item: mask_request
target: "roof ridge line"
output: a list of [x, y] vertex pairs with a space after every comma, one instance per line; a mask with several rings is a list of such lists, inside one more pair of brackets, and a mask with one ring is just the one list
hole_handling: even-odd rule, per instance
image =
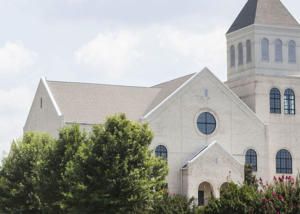
[[48, 82], [53, 82], [64, 83], [68, 83], [83, 84], [98, 85], [113, 86], [125, 87], [140, 88], [146, 88], [151, 89], [151, 87], [143, 86], [137, 86], [121, 85], [105, 84], [100, 83], [96, 83], [80, 82], [75, 82], [61, 81], [49, 80], [45, 80]]
[[[252, 25], [255, 25], [255, 22], [257, 17], [257, 7], [258, 7], [258, 2], [259, 0], [257, 0], [256, 8], [255, 9], [254, 23]], [[250, 26], [252, 26], [250, 25]], [[248, 0], [249, 1], [249, 0]]]
[[[187, 77], [187, 76], [196, 74], [196, 72], [194, 73], [188, 74], [174, 79], [164, 82], [151, 86], [150, 88], [154, 88], [156, 86], [167, 83], [177, 80], [181, 78]], [[161, 87], [156, 87], [159, 88], [163, 88]]]

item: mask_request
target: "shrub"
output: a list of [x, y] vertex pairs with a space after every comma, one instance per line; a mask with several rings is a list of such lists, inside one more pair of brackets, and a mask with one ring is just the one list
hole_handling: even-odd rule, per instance
[[164, 190], [162, 197], [162, 198], [157, 197], [153, 202], [153, 204], [152, 209], [148, 213], [155, 214], [194, 214], [198, 210], [198, 206], [196, 206], [194, 202], [195, 198], [194, 197], [190, 198], [184, 197], [186, 196], [177, 195], [176, 193], [172, 193], [166, 190]]
[[257, 180], [255, 175], [253, 173], [253, 164], [245, 164], [244, 168], [245, 182], [247, 182], [247, 184], [251, 186], [255, 186], [257, 189], [259, 185], [258, 184], [258, 180]]
[[242, 185], [237, 185], [232, 182], [225, 187], [221, 192], [221, 195], [219, 199], [215, 198], [214, 196], [210, 198], [208, 205], [204, 207], [201, 213], [205, 214], [228, 213], [268, 213], [287, 214], [300, 213], [300, 192], [299, 175], [295, 178], [288, 176], [283, 175], [278, 178], [274, 177], [273, 182], [269, 183], [268, 181], [264, 182], [260, 178], [260, 188], [258, 191], [255, 186], [250, 186], [246, 183]]

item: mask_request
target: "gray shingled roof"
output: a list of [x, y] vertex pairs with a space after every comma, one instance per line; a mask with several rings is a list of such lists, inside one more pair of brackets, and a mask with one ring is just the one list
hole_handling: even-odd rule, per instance
[[227, 33], [228, 34], [243, 28], [254, 24], [265, 25], [285, 27], [294, 27], [299, 28], [300, 26], [299, 24], [286, 8], [281, 2], [280, 0], [248, 0], [246, 4], [230, 28]]
[[123, 112], [133, 121], [137, 121], [158, 105], [178, 88], [195, 74], [191, 74], [162, 84], [151, 87], [135, 87], [110, 85], [66, 82], [46, 81], [60, 110], [64, 116], [66, 122], [75, 122], [98, 123], [105, 120], [107, 115]]
[[153, 109], [169, 96], [172, 93], [178, 88], [182, 85], [194, 75], [196, 74], [194, 73], [180, 78], [174, 79], [174, 80], [159, 84], [152, 87], [150, 88], [161, 88], [161, 90], [157, 97], [156, 97], [148, 108], [146, 112], [147, 113], [151, 111]]

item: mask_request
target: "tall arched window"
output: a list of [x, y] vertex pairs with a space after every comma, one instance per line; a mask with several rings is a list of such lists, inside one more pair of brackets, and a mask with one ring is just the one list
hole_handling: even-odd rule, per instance
[[280, 114], [281, 112], [281, 100], [280, 96], [281, 98], [280, 91], [276, 88], [272, 88], [270, 92], [270, 113], [276, 113]]
[[290, 41], [288, 44], [288, 52], [289, 62], [292, 63], [296, 63], [296, 45], [294, 41]]
[[168, 158], [167, 155], [167, 150], [165, 146], [161, 145], [160, 145], [156, 147], [155, 151], [156, 157], [162, 157], [163, 161], [164, 160]]
[[295, 114], [295, 95], [293, 90], [291, 89], [287, 89], [284, 94], [284, 104], [285, 114]]
[[243, 64], [243, 47], [242, 43], [239, 43], [238, 48], [238, 63], [239, 65]]
[[253, 164], [253, 171], [257, 171], [257, 156], [256, 152], [252, 149], [249, 149], [246, 153], [246, 164], [251, 164], [249, 163]]
[[263, 61], [269, 61], [269, 41], [265, 38], [264, 38], [261, 43], [261, 56]]
[[231, 59], [230, 57], [231, 63], [231, 67], [234, 67], [235, 65], [235, 49], [233, 45], [232, 45], [230, 49], [230, 55]]
[[276, 173], [285, 173], [292, 174], [292, 158], [290, 153], [286, 150], [283, 149], [279, 151], [276, 156]]
[[247, 62], [251, 62], [252, 61], [251, 50], [251, 44], [250, 40], [247, 40], [246, 45], [247, 60]]
[[275, 43], [275, 61], [277, 62], [281, 62], [283, 61], [282, 52], [282, 42], [280, 40], [276, 40]]

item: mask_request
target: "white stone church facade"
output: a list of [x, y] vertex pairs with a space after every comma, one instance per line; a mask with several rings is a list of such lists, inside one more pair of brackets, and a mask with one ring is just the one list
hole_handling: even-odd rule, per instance
[[228, 81], [223, 83], [206, 68], [199, 72], [151, 87], [137, 87], [51, 81], [42, 78], [40, 82], [23, 131], [34, 131], [49, 132], [52, 136], [57, 137], [59, 128], [77, 122], [89, 132], [93, 125], [105, 121], [107, 115], [123, 112], [133, 121], [141, 122], [148, 121], [151, 129], [155, 132], [155, 137], [150, 148], [155, 150], [157, 155], [162, 155], [166, 157], [171, 168], [167, 179], [168, 187], [171, 191], [198, 198], [200, 204], [204, 204], [209, 194], [219, 195], [219, 190], [226, 185], [228, 174], [234, 182], [244, 182], [244, 163], [254, 163], [255, 174], [265, 180], [271, 181], [274, 176], [285, 174], [296, 176], [300, 165], [300, 115], [296, 109], [300, 104], [300, 26], [279, 0], [249, 0], [227, 33]]

